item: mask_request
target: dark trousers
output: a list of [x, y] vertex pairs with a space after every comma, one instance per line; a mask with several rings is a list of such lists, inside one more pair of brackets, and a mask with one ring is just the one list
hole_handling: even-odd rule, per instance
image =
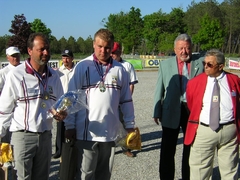
[[[173, 129], [165, 127], [162, 127], [162, 140], [161, 144], [160, 161], [159, 171], [160, 173], [160, 179], [163, 180], [174, 180], [175, 170], [175, 162], [174, 157], [175, 155], [179, 132], [181, 126], [184, 135], [183, 138], [185, 137], [187, 122], [189, 114], [189, 112], [185, 103], [183, 103], [181, 109], [181, 116], [180, 125], [177, 129]], [[189, 180], [190, 178], [190, 169], [188, 159], [189, 161], [190, 147], [190, 146], [183, 145], [182, 169], [182, 180]]]
[[56, 146], [55, 144], [56, 149], [55, 154], [58, 154], [60, 157], [62, 149], [62, 144], [65, 140], [65, 129], [64, 122], [60, 121], [62, 122], [57, 122], [57, 127], [56, 142], [55, 140]]
[[6, 130], [6, 134], [3, 138], [2, 136], [1, 142], [4, 143], [9, 143], [10, 145], [11, 138], [11, 134], [12, 134], [9, 130], [9, 128], [7, 128]]

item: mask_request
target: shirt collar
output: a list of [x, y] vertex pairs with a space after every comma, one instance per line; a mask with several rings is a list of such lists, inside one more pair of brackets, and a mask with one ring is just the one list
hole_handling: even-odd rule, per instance
[[[29, 58], [25, 61], [25, 65], [26, 69], [25, 68], [26, 73], [33, 75], [35, 74], [35, 72], [30, 63], [30, 58]], [[48, 77], [51, 77], [52, 75], [51, 71], [49, 69]], [[45, 73], [47, 68], [48, 68], [47, 64], [45, 67], [45, 71], [44, 74], [48, 74], [46, 73]]]
[[220, 75], [216, 77], [212, 77], [208, 76], [208, 80], [209, 78], [213, 83], [215, 78], [218, 80], [216, 81], [221, 81], [224, 77], [224, 76], [227, 74], [223, 71]]
[[[93, 55], [93, 59], [96, 63], [97, 62], [98, 65], [103, 65], [98, 59], [94, 53]], [[111, 57], [110, 55], [108, 63], [103, 66], [107, 66], [109, 63], [112, 64], [112, 60], [113, 60]]]
[[[178, 64], [182, 64], [185, 62], [183, 61], [181, 60], [176, 57]], [[191, 62], [191, 60], [187, 60], [189, 61], [185, 61], [186, 64], [187, 62], [187, 64]]]

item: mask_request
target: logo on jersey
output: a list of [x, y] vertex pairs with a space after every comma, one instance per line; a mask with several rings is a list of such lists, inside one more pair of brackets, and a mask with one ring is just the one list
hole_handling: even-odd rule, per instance
[[48, 92], [51, 94], [53, 94], [53, 90], [52, 86], [48, 86]]
[[112, 76], [112, 84], [117, 84], [117, 76]]

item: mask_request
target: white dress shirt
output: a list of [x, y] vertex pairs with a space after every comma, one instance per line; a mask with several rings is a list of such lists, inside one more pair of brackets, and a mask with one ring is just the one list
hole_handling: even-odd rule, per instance
[[[217, 78], [220, 88], [220, 124], [224, 124], [234, 120], [233, 107], [231, 96], [231, 94], [227, 79], [225, 72], [222, 72]], [[202, 122], [205, 124], [209, 124], [210, 116], [210, 109], [212, 94], [214, 83], [214, 77], [209, 77], [208, 75], [207, 83], [203, 99], [203, 104], [202, 109], [200, 115], [200, 122]]]

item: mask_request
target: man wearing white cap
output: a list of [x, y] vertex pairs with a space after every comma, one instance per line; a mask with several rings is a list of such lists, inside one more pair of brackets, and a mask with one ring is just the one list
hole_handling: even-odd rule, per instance
[[6, 51], [6, 55], [7, 59], [9, 62], [9, 64], [7, 66], [0, 70], [0, 95], [3, 88], [6, 78], [7, 73], [12, 69], [20, 64], [20, 52], [18, 48], [16, 47], [10, 46], [12, 47], [7, 48]]
[[[2, 69], [0, 71], [0, 96], [2, 91], [2, 90], [4, 86], [8, 72], [12, 69], [19, 65], [20, 63], [20, 52], [18, 48], [13, 46], [6, 48], [6, 55], [7, 59], [9, 62], [9, 64]], [[10, 143], [11, 134], [8, 129], [7, 132], [5, 136], [1, 139], [1, 143], [2, 142]]]

